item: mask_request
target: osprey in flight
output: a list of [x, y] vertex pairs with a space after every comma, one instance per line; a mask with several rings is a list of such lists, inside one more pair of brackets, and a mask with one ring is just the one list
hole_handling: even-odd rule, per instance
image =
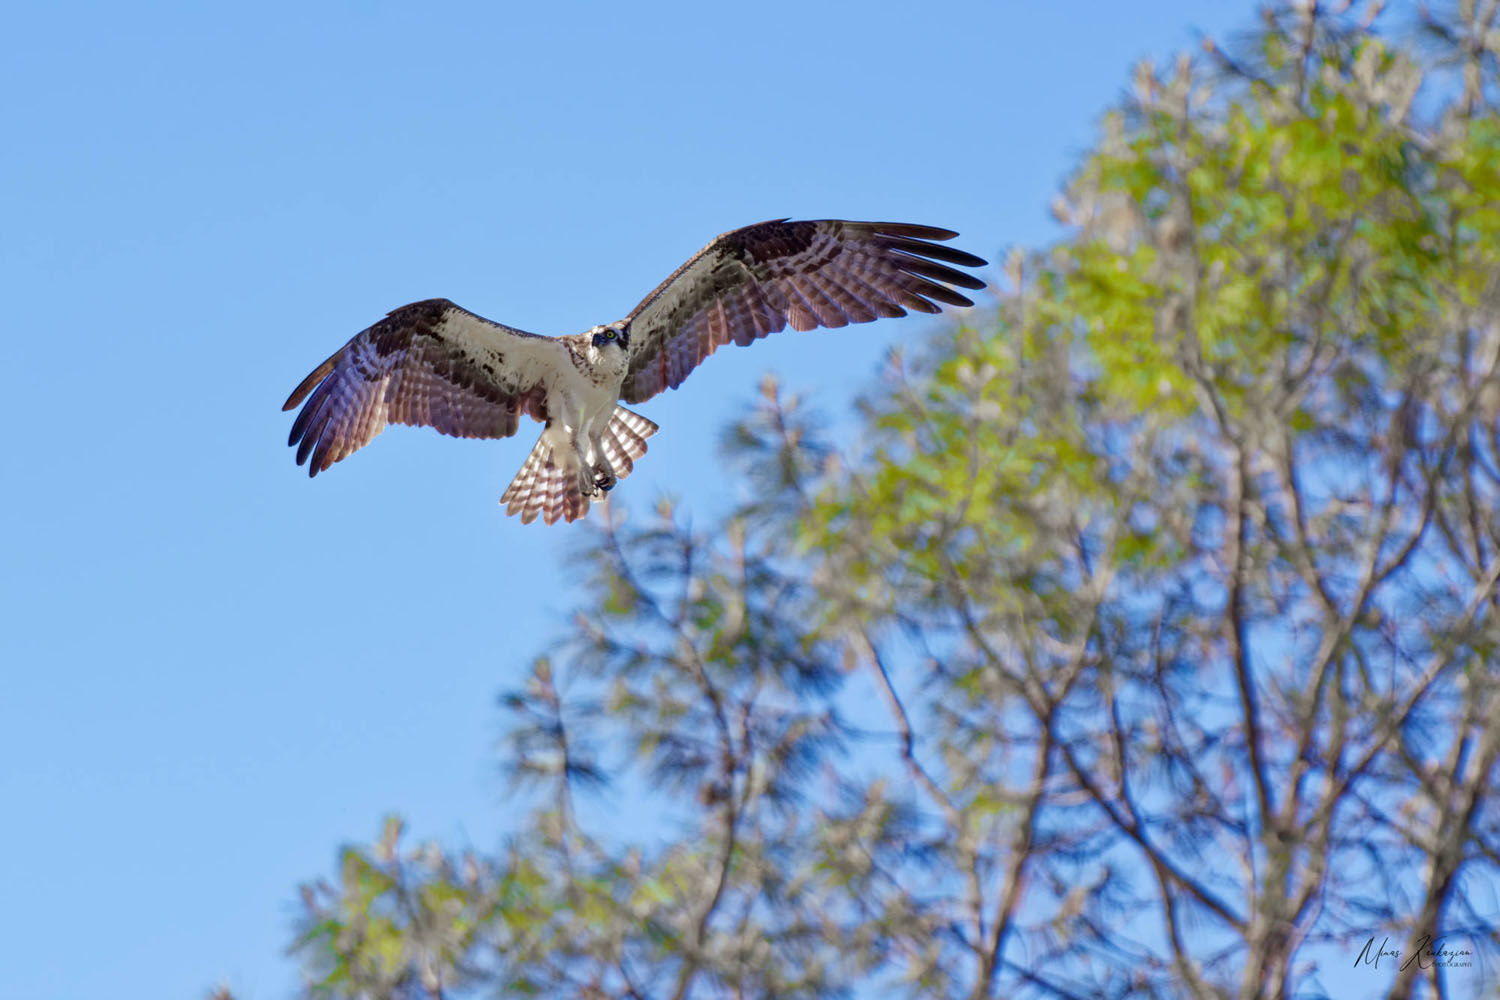
[[972, 306], [972, 301], [949, 286], [981, 290], [983, 281], [950, 265], [981, 267], [984, 259], [937, 243], [958, 235], [950, 230], [911, 224], [775, 220], [719, 235], [656, 288], [625, 319], [554, 339], [494, 323], [441, 298], [401, 306], [353, 338], [306, 377], [283, 405], [287, 411], [306, 401], [291, 428], [289, 443], [313, 476], [367, 444], [390, 423], [430, 426], [449, 436], [502, 439], [515, 433], [522, 414], [545, 423], [543, 433], [500, 501], [524, 521], [575, 521], [632, 469], [658, 425], [616, 403], [639, 403], [680, 384], [692, 370], [724, 343], [745, 344], [790, 325], [800, 331], [906, 315], [907, 309], [936, 314], [939, 305]]

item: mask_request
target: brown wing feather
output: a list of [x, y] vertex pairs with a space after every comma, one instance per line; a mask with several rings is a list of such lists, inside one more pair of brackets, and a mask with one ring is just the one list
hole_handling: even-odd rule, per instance
[[425, 425], [452, 436], [495, 439], [515, 434], [521, 415], [547, 420], [545, 392], [535, 378], [520, 374], [535, 369], [537, 356], [558, 350], [555, 341], [494, 324], [440, 298], [402, 306], [356, 336], [307, 376], [288, 398], [282, 409], [289, 410], [306, 400], [290, 431], [289, 444], [296, 447], [298, 465], [310, 462], [309, 475], [314, 475], [369, 443], [389, 423]]
[[955, 267], [982, 267], [987, 261], [939, 243], [957, 236], [954, 231], [918, 225], [827, 220], [795, 222], [779, 219], [723, 233], [671, 275], [634, 309], [629, 316], [631, 359], [621, 398], [628, 403], [641, 402], [668, 388], [676, 388], [696, 366], [724, 343], [745, 344], [790, 325], [798, 331], [907, 315], [907, 309], [936, 314], [941, 305], [972, 306], [972, 301], [952, 288], [983, 289], [984, 281]]

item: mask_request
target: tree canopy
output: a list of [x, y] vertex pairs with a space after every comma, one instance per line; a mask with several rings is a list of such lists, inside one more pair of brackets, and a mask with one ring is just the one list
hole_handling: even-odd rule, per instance
[[[610, 997], [1267, 997], [1338, 995], [1337, 981], [1396, 996], [1464, 994], [1499, 981], [1500, 723], [1500, 29], [1492, 0], [1403, 20], [1370, 4], [1273, 8], [1252, 35], [1160, 69], [1145, 65], [1054, 206], [1066, 234], [1051, 248], [1010, 256], [992, 305], [890, 362], [862, 399], [857, 442], [834, 442], [797, 396], [768, 381], [758, 408], [724, 437], [744, 501], [730, 517], [704, 526], [669, 504], [597, 528], [578, 547], [592, 574], [574, 631], [505, 696], [507, 768], [536, 805], [495, 853], [405, 844], [396, 818], [374, 845], [345, 848], [337, 873], [306, 887], [298, 943], [312, 995], [347, 998], [567, 995]], [[651, 839], [623, 836], [589, 802], [605, 784], [660, 816]]]

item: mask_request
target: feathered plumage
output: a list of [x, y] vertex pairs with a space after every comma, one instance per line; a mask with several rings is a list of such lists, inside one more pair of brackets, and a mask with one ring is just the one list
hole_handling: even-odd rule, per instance
[[777, 220], [723, 233], [676, 271], [628, 315], [633, 347], [622, 399], [635, 404], [682, 383], [688, 374], [719, 347], [730, 342], [743, 345], [789, 326], [801, 331], [906, 315], [909, 308], [923, 313], [939, 313], [940, 303], [967, 308], [974, 302], [948, 286], [982, 290], [984, 281], [948, 265], [984, 267], [984, 259], [931, 241], [952, 239], [957, 232], [919, 225], [828, 220], [801, 222]]
[[958, 235], [948, 230], [910, 224], [777, 220], [733, 230], [716, 238], [663, 282], [623, 320], [568, 337], [544, 337], [497, 324], [439, 298], [402, 306], [356, 336], [305, 378], [282, 407], [288, 411], [305, 401], [288, 439], [312, 476], [369, 443], [388, 423], [422, 424], [457, 437], [507, 437], [515, 433], [523, 414], [546, 424], [543, 434], [500, 501], [525, 521], [574, 521], [632, 469], [658, 425], [616, 403], [638, 403], [681, 383], [692, 370], [724, 343], [745, 344], [788, 326], [802, 331], [906, 315], [907, 309], [936, 314], [942, 304], [971, 307], [972, 301], [953, 288], [983, 289], [983, 281], [957, 267], [983, 267], [985, 260], [938, 243]]

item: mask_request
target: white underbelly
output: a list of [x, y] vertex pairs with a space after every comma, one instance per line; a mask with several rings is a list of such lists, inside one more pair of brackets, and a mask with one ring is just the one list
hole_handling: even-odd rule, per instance
[[599, 443], [617, 404], [618, 387], [599, 386], [580, 374], [567, 373], [549, 392], [550, 431], [554, 436], [556, 446], [562, 446], [565, 440], [590, 466], [601, 462]]

